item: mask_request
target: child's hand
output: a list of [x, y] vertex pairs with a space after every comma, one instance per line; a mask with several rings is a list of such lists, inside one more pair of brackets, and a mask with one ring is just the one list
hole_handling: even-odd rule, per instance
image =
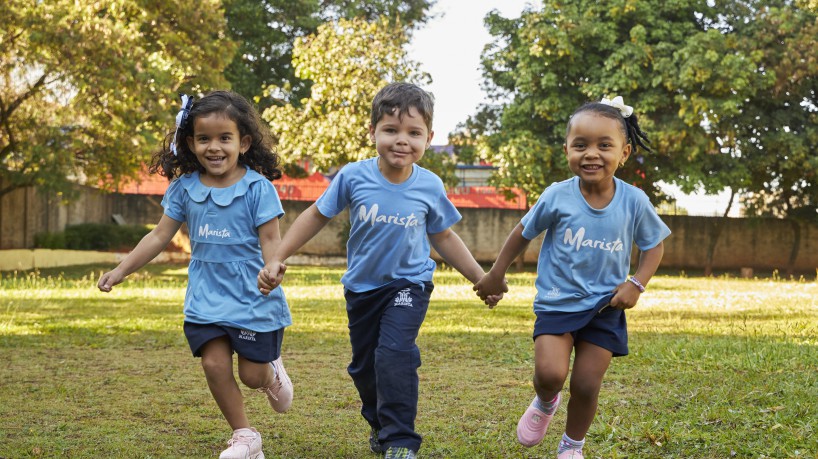
[[102, 275], [98, 282], [98, 287], [100, 291], [105, 292], [110, 292], [114, 286], [120, 283], [124, 280], [124, 277], [117, 268]]
[[637, 287], [629, 281], [625, 281], [617, 286], [613, 291], [614, 295], [610, 302], [611, 306], [622, 310], [633, 308], [637, 303], [641, 293]]
[[499, 295], [502, 299], [502, 294], [508, 291], [507, 281], [502, 274], [498, 275], [494, 274], [491, 270], [483, 278], [474, 285], [473, 289], [482, 300], [486, 301], [489, 296], [495, 296]]
[[503, 293], [498, 294], [500, 295], [488, 295], [484, 301], [486, 305], [488, 305], [488, 309], [493, 309], [499, 302], [503, 297]]
[[260, 270], [257, 280], [257, 284], [260, 291], [263, 295], [267, 295], [276, 288], [283, 282], [283, 277], [287, 267], [286, 265], [280, 262], [273, 262]]

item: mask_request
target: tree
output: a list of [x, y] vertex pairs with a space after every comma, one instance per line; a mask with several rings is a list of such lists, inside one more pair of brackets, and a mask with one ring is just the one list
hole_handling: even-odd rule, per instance
[[[330, 0], [225, 0], [224, 3], [230, 37], [240, 45], [224, 73], [234, 90], [257, 102], [261, 110], [282, 102], [298, 103], [309, 94], [309, 82], [296, 77], [292, 62], [292, 48], [296, 40], [315, 33], [321, 24], [343, 18], [359, 17], [371, 21], [383, 16], [399, 18], [402, 25], [408, 30], [425, 21], [427, 12], [433, 4], [434, 0], [380, 0], [376, 1]], [[280, 101], [264, 90], [271, 86], [281, 87], [294, 96], [292, 100]]]
[[66, 0], [43, 2], [11, 0], [0, 11], [0, 158], [0, 196], [20, 187], [33, 186], [58, 191], [69, 191], [72, 183], [85, 178], [90, 184], [106, 178], [108, 185], [134, 173], [173, 124], [174, 107], [178, 107], [177, 90], [191, 91], [225, 85], [221, 72], [225, 64], [223, 56], [232, 54], [233, 46], [224, 36], [224, 20], [217, 1], [174, 0], [170, 1], [75, 2]]
[[506, 19], [493, 12], [485, 20], [496, 41], [488, 46], [482, 65], [494, 101], [465, 123], [454, 141], [499, 166], [497, 184], [523, 187], [534, 200], [547, 185], [570, 175], [561, 150], [568, 118], [575, 108], [587, 101], [619, 95], [636, 108], [641, 123], [650, 136], [653, 152], [635, 155], [619, 176], [643, 188], [656, 203], [666, 198], [655, 185], [660, 180], [680, 186], [685, 191], [719, 192], [728, 187], [735, 192], [753, 191], [766, 204], [783, 214], [792, 212], [793, 206], [814, 206], [818, 195], [815, 190], [816, 156], [816, 61], [813, 42], [817, 29], [814, 3], [766, 0], [709, 3], [704, 0], [617, 0], [568, 2], [545, 0], [541, 10], [528, 10], [518, 18]]
[[[271, 107], [264, 112], [264, 118], [270, 122], [272, 130], [279, 138], [278, 150], [284, 163], [294, 164], [308, 160], [312, 169], [326, 171], [337, 166], [371, 157], [374, 151], [368, 133], [372, 98], [386, 83], [397, 81], [409, 81], [422, 85], [429, 81], [429, 75], [416, 72], [417, 64], [407, 59], [405, 50], [406, 34], [398, 21], [384, 17], [371, 22], [360, 19], [347, 20], [343, 19], [320, 26], [316, 34], [297, 40], [292, 54], [296, 77], [312, 82], [310, 96], [301, 100], [298, 105], [292, 104]], [[426, 163], [439, 165], [436, 172], [444, 170], [447, 163], [428, 151]], [[283, 92], [283, 87], [272, 90]]]

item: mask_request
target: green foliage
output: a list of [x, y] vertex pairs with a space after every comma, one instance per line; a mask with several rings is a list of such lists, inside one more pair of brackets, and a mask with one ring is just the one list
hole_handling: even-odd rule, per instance
[[281, 102], [276, 95], [264, 92], [270, 86], [284, 88], [291, 96], [288, 101], [297, 105], [309, 94], [310, 81], [296, 77], [292, 61], [292, 46], [298, 39], [315, 33], [320, 25], [328, 21], [358, 17], [373, 21], [381, 16], [400, 18], [402, 24], [409, 29], [425, 21], [427, 11], [434, 2], [429, 0], [386, 0], [368, 1], [334, 0], [224, 0], [225, 15], [227, 19], [229, 37], [239, 44], [234, 56], [224, 73], [234, 90], [257, 103], [261, 111]]
[[80, 177], [95, 185], [100, 179], [111, 185], [126, 176], [133, 176], [171, 127], [178, 104], [177, 91], [197, 92], [227, 85], [222, 75], [226, 57], [232, 55], [235, 46], [224, 36], [225, 22], [218, 0], [195, 0], [95, 2], [9, 0], [0, 11], [0, 196], [19, 187], [36, 185], [42, 189], [65, 191]]
[[37, 233], [34, 238], [34, 244], [35, 248], [81, 250], [130, 250], [151, 230], [151, 226], [145, 225], [125, 225], [86, 223], [87, 224], [68, 225], [63, 232], [48, 233]]
[[[415, 71], [417, 65], [407, 59], [404, 47], [408, 39], [400, 21], [384, 17], [371, 22], [360, 19], [347, 20], [343, 19], [320, 26], [316, 34], [297, 40], [293, 52], [293, 61], [297, 77], [312, 81], [310, 96], [301, 100], [298, 106], [291, 104], [271, 107], [264, 112], [264, 118], [270, 122], [272, 131], [279, 136], [278, 150], [284, 162], [299, 162], [308, 158], [314, 169], [326, 171], [334, 167], [373, 156], [374, 152], [368, 133], [370, 118], [371, 102], [378, 90], [389, 82], [402, 81], [421, 83], [428, 80], [428, 76]], [[271, 93], [286, 91], [280, 88], [270, 88]]]
[[641, 124], [650, 137], [652, 152], [640, 152], [629, 160], [620, 177], [643, 188], [657, 202], [664, 198], [655, 184], [661, 180], [681, 186], [682, 190], [716, 193], [726, 188], [756, 194], [760, 203], [783, 214], [798, 206], [814, 206], [818, 201], [816, 188], [818, 125], [818, 101], [815, 89], [818, 66], [813, 47], [818, 25], [814, 8], [803, 8], [781, 0], [710, 2], [702, 0], [616, 0], [568, 2], [545, 0], [541, 9], [525, 11], [520, 18], [506, 19], [493, 12], [485, 21], [495, 41], [487, 47], [483, 62], [485, 76], [495, 101], [465, 123], [453, 143], [469, 154], [488, 159], [499, 167], [497, 184], [523, 187], [534, 200], [549, 183], [570, 177], [562, 150], [567, 121], [572, 112], [585, 102], [618, 95], [635, 108]]
[[66, 249], [65, 231], [60, 231], [58, 232], [48, 232], [36, 233], [34, 236], [34, 248], [57, 249]]

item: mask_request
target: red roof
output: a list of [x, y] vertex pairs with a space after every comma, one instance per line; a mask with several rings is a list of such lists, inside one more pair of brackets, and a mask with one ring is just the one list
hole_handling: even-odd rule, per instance
[[[514, 198], [507, 200], [503, 194], [493, 187], [481, 186], [477, 187], [457, 187], [448, 191], [447, 195], [457, 208], [487, 208], [526, 209], [526, 203], [525, 194], [519, 188], [511, 188]], [[285, 176], [272, 182], [282, 200], [305, 201], [315, 202], [329, 185], [329, 180], [317, 171], [309, 177], [298, 179]], [[164, 195], [169, 183], [167, 179], [157, 174], [149, 174], [146, 168], [141, 171], [139, 181], [123, 181], [118, 187], [117, 192], [124, 194], [157, 195]]]

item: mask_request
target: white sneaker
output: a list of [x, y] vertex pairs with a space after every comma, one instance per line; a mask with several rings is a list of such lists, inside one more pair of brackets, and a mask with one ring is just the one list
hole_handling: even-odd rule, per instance
[[265, 393], [272, 408], [277, 412], [281, 413], [285, 412], [290, 408], [293, 398], [293, 385], [283, 366], [282, 357], [270, 363], [274, 370], [275, 378], [273, 383], [269, 386], [256, 389], [260, 392]]
[[228, 442], [229, 447], [220, 454], [219, 459], [264, 459], [264, 455], [262, 451], [262, 441], [260, 433], [254, 428], [242, 428], [234, 431], [232, 437]]

